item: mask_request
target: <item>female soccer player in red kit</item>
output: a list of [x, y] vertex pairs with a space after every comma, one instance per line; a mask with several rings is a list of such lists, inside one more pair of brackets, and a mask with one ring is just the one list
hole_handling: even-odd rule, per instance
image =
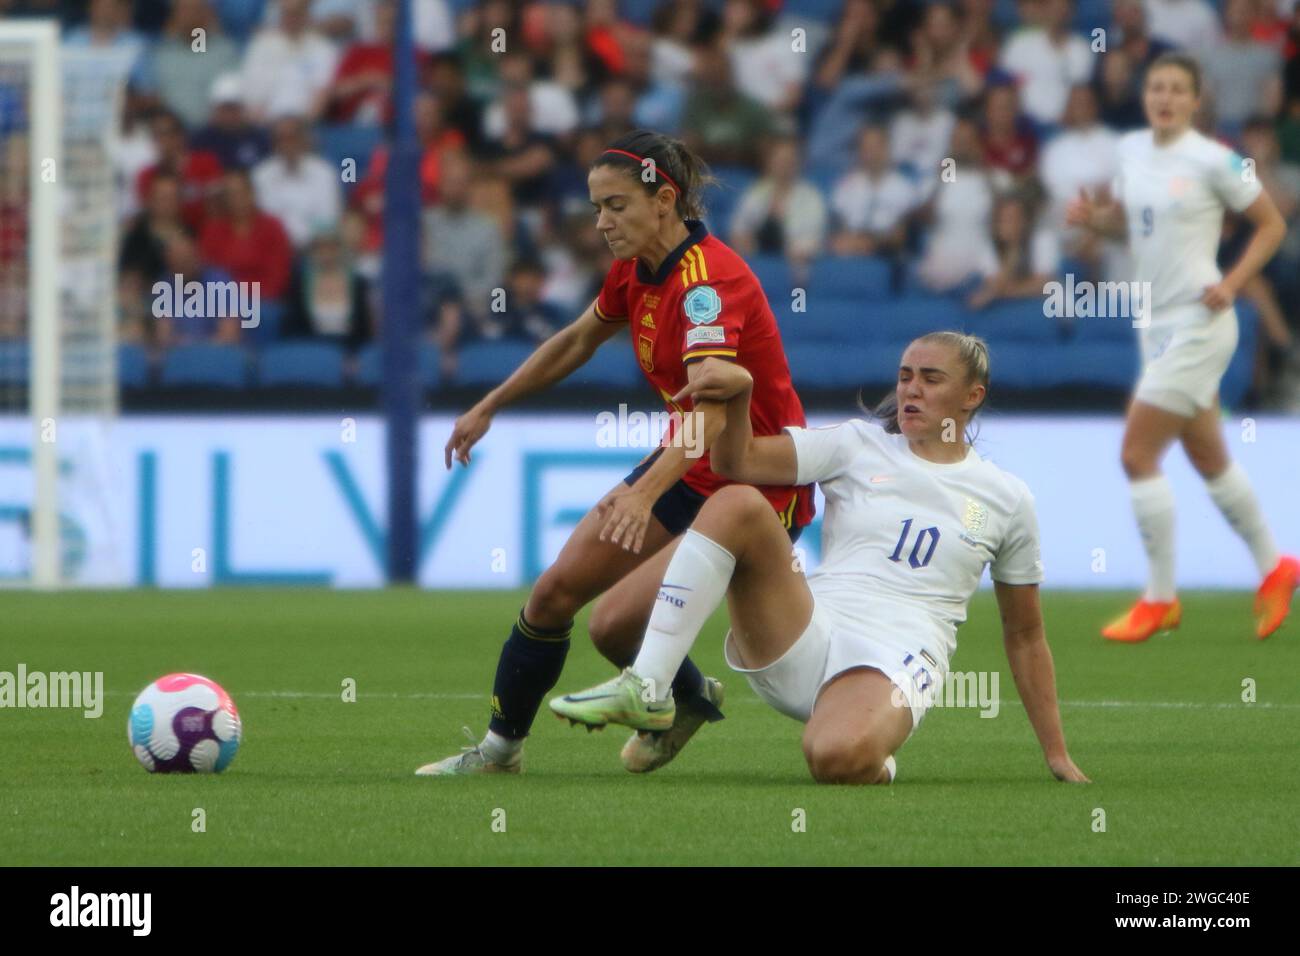
[[[706, 450], [723, 428], [726, 405], [712, 400], [678, 405], [671, 398], [712, 362], [738, 362], [756, 380], [751, 417], [754, 435], [777, 435], [785, 425], [805, 425], [802, 406], [793, 388], [776, 321], [756, 278], [739, 256], [709, 232], [701, 220], [700, 194], [709, 177], [702, 162], [675, 139], [640, 129], [619, 138], [593, 162], [587, 181], [598, 228], [615, 257], [598, 298], [577, 320], [541, 345], [510, 377], [457, 420], [445, 450], [446, 464], [470, 462], [470, 450], [489, 429], [493, 415], [511, 402], [556, 383], [583, 365], [600, 345], [626, 329], [643, 374], [674, 414], [672, 431], [655, 451], [580, 520], [554, 563], [539, 577], [500, 655], [493, 692], [489, 730], [482, 741], [458, 754], [419, 768], [418, 775], [441, 775], [520, 771], [523, 743], [540, 704], [561, 675], [576, 611], [600, 596], [588, 626], [599, 651], [620, 668], [634, 659], [675, 544], [709, 495], [729, 482], [712, 473]], [[670, 731], [632, 736], [623, 752], [624, 766], [635, 772], [654, 769], [672, 758], [704, 721], [720, 718], [721, 684], [707, 677], [687, 658], [673, 683], [678, 718]], [[760, 489], [794, 539], [813, 516], [811, 488], [785, 486]]]

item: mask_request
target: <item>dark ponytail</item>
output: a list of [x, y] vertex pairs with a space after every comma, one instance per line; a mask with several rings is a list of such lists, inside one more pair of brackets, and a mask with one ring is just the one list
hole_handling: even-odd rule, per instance
[[649, 130], [637, 129], [617, 138], [593, 162], [591, 168], [609, 166], [623, 170], [640, 181], [647, 195], [654, 196], [663, 185], [674, 186], [677, 194], [676, 210], [683, 219], [700, 219], [704, 217], [703, 192], [706, 187], [717, 182], [704, 162], [677, 139]]

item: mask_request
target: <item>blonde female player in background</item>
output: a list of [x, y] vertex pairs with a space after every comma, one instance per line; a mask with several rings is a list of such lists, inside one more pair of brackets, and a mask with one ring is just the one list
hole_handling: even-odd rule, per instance
[[[731, 623], [724, 649], [729, 666], [745, 675], [757, 694], [778, 711], [806, 723], [802, 745], [813, 778], [826, 783], [889, 783], [896, 773], [894, 754], [910, 736], [944, 684], [958, 629], [987, 564], [991, 567], [1011, 671], [1052, 773], [1062, 781], [1087, 782], [1067, 752], [1057, 704], [1054, 670], [1039, 606], [1040, 553], [1033, 499], [1023, 482], [977, 456], [964, 439], [965, 428], [984, 401], [988, 385], [988, 351], [981, 339], [955, 332], [937, 332], [912, 341], [903, 354], [894, 395], [875, 412], [883, 425], [855, 419], [827, 428], [788, 427], [777, 436], [755, 437], [748, 417], [753, 378], [737, 364], [703, 371], [678, 395], [727, 402], [725, 426], [712, 448], [712, 468], [739, 483], [720, 489], [706, 501], [669, 562], [640, 651], [632, 666], [606, 684], [550, 702], [560, 716], [593, 726], [619, 722], [649, 733], [670, 726], [675, 712], [670, 683], [706, 620], [727, 596]], [[820, 483], [826, 498], [823, 564], [809, 577], [792, 562], [789, 537], [753, 485]]]
[[[1119, 143], [1120, 172], [1114, 183], [1116, 195], [1081, 196], [1069, 206], [1066, 221], [1112, 238], [1127, 239], [1135, 264], [1135, 278], [1150, 295], [1140, 332], [1142, 370], [1128, 411], [1121, 458], [1149, 565], [1148, 585], [1142, 598], [1124, 615], [1102, 629], [1106, 639], [1128, 642], [1144, 641], [1154, 633], [1178, 627], [1181, 617], [1174, 572], [1174, 496], [1159, 463], [1176, 439], [1206, 483], [1211, 498], [1248, 547], [1262, 579], [1255, 599], [1256, 633], [1262, 640], [1278, 628], [1287, 614], [1300, 572], [1300, 561], [1280, 555], [1243, 467], [1230, 460], [1220, 426], [1219, 384], [1235, 350], [1239, 334], [1233, 297], [1268, 262], [1285, 235], [1286, 223], [1241, 156], [1193, 128], [1201, 90], [1201, 71], [1193, 57], [1171, 52], [1157, 57], [1147, 70], [1143, 96], [1148, 128], [1123, 135]], [[1255, 226], [1254, 235], [1235, 266], [1223, 276], [1215, 263], [1225, 207], [1241, 214]]]

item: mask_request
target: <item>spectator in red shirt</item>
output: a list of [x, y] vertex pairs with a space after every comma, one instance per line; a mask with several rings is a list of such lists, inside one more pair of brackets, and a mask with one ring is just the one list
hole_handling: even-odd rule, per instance
[[176, 115], [168, 112], [160, 112], [151, 122], [151, 131], [159, 158], [157, 162], [140, 173], [136, 185], [137, 194], [142, 204], [149, 193], [153, 177], [163, 170], [180, 180], [184, 219], [189, 228], [197, 232], [201, 231], [206, 214], [207, 203], [219, 187], [222, 171], [221, 163], [213, 153], [189, 148], [184, 126]]
[[339, 64], [328, 92], [327, 117], [332, 122], [377, 125], [388, 121], [391, 116], [391, 92], [393, 73], [392, 45], [395, 32], [395, 5], [393, 0], [379, 0], [375, 7], [375, 38], [373, 42], [357, 42], [348, 47]]
[[[422, 148], [420, 164], [421, 200], [424, 207], [439, 201], [439, 188], [444, 158], [448, 152], [465, 149], [465, 139], [460, 131], [446, 124], [439, 97], [427, 91], [416, 96], [414, 114], [415, 131]], [[367, 227], [365, 249], [372, 252], [382, 244], [382, 218], [385, 177], [389, 155], [388, 144], [381, 143], [372, 154], [365, 177], [357, 184], [351, 203], [365, 215]]]
[[285, 295], [292, 272], [293, 248], [287, 233], [279, 219], [257, 208], [253, 187], [246, 171], [238, 170], [227, 173], [223, 178], [220, 213], [209, 217], [200, 238], [200, 250], [205, 261], [230, 273], [237, 282], [259, 282], [261, 301], [278, 301]]
[[27, 272], [28, 246], [28, 142], [22, 134], [3, 135], [4, 102], [0, 98], [0, 339], [20, 338], [26, 335], [28, 277]]
[[[331, 122], [373, 125], [387, 124], [393, 119], [391, 94], [393, 75], [392, 47], [396, 28], [396, 0], [377, 0], [375, 7], [375, 36], [372, 41], [352, 43], [346, 50], [340, 61], [327, 94], [327, 117]], [[416, 50], [417, 75], [424, 76], [431, 63], [430, 55], [422, 50]]]
[[1038, 149], [1037, 141], [1026, 120], [1020, 114], [1018, 93], [1014, 85], [1006, 83], [990, 87], [985, 94], [982, 137], [982, 146], [985, 162], [994, 176], [998, 188], [1003, 189], [1023, 184], [1035, 175]]

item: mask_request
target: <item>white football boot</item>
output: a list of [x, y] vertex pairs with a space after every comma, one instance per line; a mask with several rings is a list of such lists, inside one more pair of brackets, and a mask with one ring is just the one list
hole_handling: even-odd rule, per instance
[[496, 773], [519, 774], [522, 769], [522, 750], [516, 753], [509, 763], [501, 763], [494, 760], [484, 752], [469, 728], [465, 727], [463, 731], [471, 742], [471, 746], [462, 748], [460, 753], [420, 767], [414, 772], [418, 776], [429, 776], [471, 775]]
[[657, 732], [640, 731], [631, 735], [621, 752], [621, 760], [625, 769], [633, 773], [647, 773], [665, 765], [677, 755], [704, 723], [721, 719], [720, 709], [724, 698], [722, 682], [706, 676], [704, 694], [708, 705], [702, 707], [686, 699], [677, 706], [674, 721], [668, 730]]

